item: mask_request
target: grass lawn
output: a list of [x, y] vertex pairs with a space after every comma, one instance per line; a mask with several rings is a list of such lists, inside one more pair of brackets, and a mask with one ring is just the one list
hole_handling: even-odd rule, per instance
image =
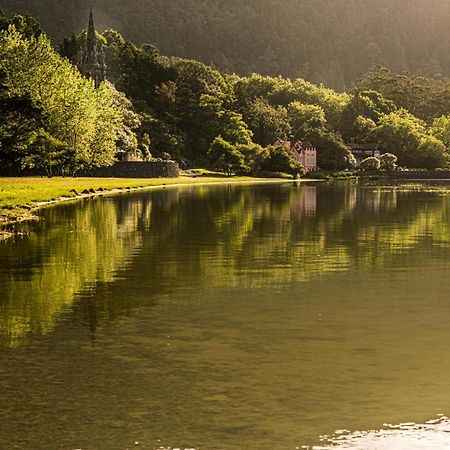
[[0, 222], [6, 222], [31, 219], [33, 209], [45, 202], [49, 202], [64, 198], [76, 198], [77, 194], [90, 189], [97, 191], [101, 188], [108, 192], [119, 189], [153, 187], [167, 185], [184, 184], [221, 183], [247, 181], [267, 181], [263, 179], [258, 179], [247, 177], [213, 177], [205, 174], [196, 178], [182, 176], [178, 178], [162, 179], [130, 179], [108, 178], [40, 178], [36, 177], [24, 178], [0, 178]]

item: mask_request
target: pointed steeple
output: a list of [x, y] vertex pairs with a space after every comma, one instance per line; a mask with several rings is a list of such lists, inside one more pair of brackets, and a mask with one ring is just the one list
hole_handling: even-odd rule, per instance
[[91, 8], [90, 13], [89, 22], [87, 34], [87, 40], [86, 42], [88, 51], [93, 51], [97, 41], [96, 36], [94, 22], [93, 13]]
[[95, 30], [93, 13], [91, 8], [90, 13], [89, 22], [85, 44], [83, 49], [80, 53], [78, 66], [80, 71], [85, 77], [93, 79], [97, 88], [100, 86], [101, 82], [105, 81], [106, 77], [106, 68], [104, 54], [101, 44], [98, 42]]

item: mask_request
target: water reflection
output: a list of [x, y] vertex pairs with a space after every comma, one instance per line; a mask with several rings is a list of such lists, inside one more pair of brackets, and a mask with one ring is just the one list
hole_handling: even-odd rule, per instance
[[[195, 187], [107, 200], [95, 200], [76, 205], [67, 205], [43, 211], [45, 221], [31, 227], [30, 237], [0, 244], [0, 284], [3, 294], [0, 304], [0, 335], [3, 345], [16, 346], [29, 334], [46, 334], [52, 331], [60, 314], [70, 313], [77, 298], [76, 311], [93, 331], [98, 320], [109, 320], [146, 301], [137, 292], [127, 296], [127, 291], [139, 290], [143, 278], [151, 280], [153, 294], [185, 284], [262, 287], [302, 281], [340, 271], [359, 270], [394, 266], [413, 252], [432, 250], [442, 249], [442, 258], [447, 257], [450, 235], [447, 199], [434, 194], [400, 193], [380, 187], [358, 188], [355, 184], [327, 187], [294, 184], [280, 187], [238, 188], [230, 186], [225, 188]], [[123, 301], [106, 302], [111, 290], [117, 292], [113, 296]]]
[[44, 221], [30, 225], [29, 237], [0, 244], [0, 333], [2, 345], [0, 363], [0, 448], [40, 448], [126, 449], [138, 442], [141, 448], [167, 447], [220, 449], [245, 448], [292, 448], [315, 444], [318, 436], [340, 428], [371, 429], [386, 421], [398, 423], [407, 417], [420, 421], [449, 406], [450, 351], [448, 347], [450, 311], [450, 236], [449, 197], [427, 192], [415, 192], [354, 184], [322, 185], [286, 184], [274, 186], [187, 187], [95, 200], [43, 210]]

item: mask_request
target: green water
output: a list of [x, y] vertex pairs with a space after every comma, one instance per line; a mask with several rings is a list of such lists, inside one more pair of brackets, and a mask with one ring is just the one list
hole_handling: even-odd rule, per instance
[[43, 221], [24, 227], [25, 236], [0, 244], [0, 449], [60, 450], [110, 450], [169, 448], [279, 450], [319, 444], [319, 436], [339, 430], [376, 430], [386, 422], [423, 421], [450, 411], [450, 196], [429, 192], [352, 184], [264, 185], [187, 187], [98, 199], [42, 210]]

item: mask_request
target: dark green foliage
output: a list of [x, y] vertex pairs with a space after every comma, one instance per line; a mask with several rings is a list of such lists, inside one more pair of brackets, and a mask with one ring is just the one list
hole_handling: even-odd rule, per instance
[[380, 93], [386, 98], [392, 100], [397, 106], [405, 109], [417, 117], [430, 123], [434, 118], [449, 114], [450, 108], [450, 79], [441, 77], [433, 77], [433, 78], [404, 73], [400, 74], [394, 73], [383, 67], [378, 67], [373, 69], [362, 78], [358, 83], [361, 88], [374, 90]]
[[279, 106], [276, 107], [269, 104], [267, 100], [262, 98], [258, 98], [252, 102], [244, 115], [244, 119], [248, 124], [253, 133], [254, 139], [255, 142], [263, 146], [273, 145], [278, 139], [285, 139], [290, 135], [291, 129], [286, 108]]
[[397, 109], [394, 102], [383, 97], [379, 92], [373, 91], [356, 91], [351, 97], [349, 102], [344, 109], [341, 117], [339, 129], [344, 139], [349, 140], [352, 138], [359, 142], [364, 142], [371, 139], [371, 133], [380, 120], [384, 115], [389, 114]]
[[246, 173], [249, 169], [245, 166], [244, 157], [233, 145], [226, 141], [219, 135], [212, 143], [208, 153], [208, 157], [213, 168], [222, 171], [228, 175]]
[[33, 102], [29, 96], [19, 96], [8, 93], [7, 88], [0, 82], [0, 164], [6, 166], [19, 173], [25, 164], [25, 159], [28, 158], [33, 151], [29, 146], [33, 141], [35, 131], [43, 128], [46, 123], [46, 117], [41, 108]]
[[335, 170], [349, 168], [352, 164], [354, 160], [349, 147], [344, 142], [339, 133], [330, 131], [323, 129], [310, 130], [306, 138], [316, 147], [318, 154], [318, 165], [321, 169], [328, 170]]
[[[0, 31], [6, 31], [9, 26], [14, 26], [16, 30], [27, 38], [33, 37], [38, 37], [44, 33], [43, 29], [37, 20], [30, 16], [25, 16], [17, 14], [14, 15], [9, 19], [0, 8]], [[1, 2], [0, 5], [1, 8]]]
[[262, 169], [267, 171], [274, 172], [278, 172], [285, 173], [295, 176], [293, 177], [299, 176], [304, 174], [304, 168], [300, 162], [293, 156], [292, 152], [283, 146], [275, 146], [270, 148], [269, 148], [267, 156], [265, 160], [262, 165]]
[[[136, 45], [128, 41], [117, 31], [109, 30], [98, 36], [105, 50], [108, 78], [116, 88], [106, 84], [96, 91], [69, 63], [57, 56], [47, 39], [36, 40], [40, 27], [33, 19], [16, 16], [10, 20], [0, 13], [0, 27], [5, 28], [14, 20], [20, 31], [0, 49], [10, 61], [3, 62], [10, 72], [9, 84], [16, 90], [3, 95], [13, 106], [3, 114], [4, 140], [11, 139], [7, 151], [3, 150], [3, 160], [15, 166], [45, 167], [50, 175], [58, 167], [78, 168], [113, 164], [115, 150], [137, 153], [146, 158], [173, 158], [186, 167], [213, 165], [227, 173], [283, 172], [297, 175], [304, 169], [285, 147], [273, 147], [279, 139], [309, 140], [318, 150], [318, 164], [321, 169], [334, 170], [350, 168], [354, 159], [347, 144], [352, 137], [358, 142], [379, 142], [383, 151], [392, 153], [401, 166], [430, 168], [447, 166], [450, 146], [450, 118], [442, 114], [446, 111], [445, 82], [430, 79], [392, 74], [383, 70], [372, 71], [351, 94], [339, 93], [321, 85], [315, 85], [300, 78], [291, 79], [253, 74], [249, 76], [228, 75], [199, 61], [174, 57], [163, 57], [153, 45]], [[65, 38], [59, 52], [75, 64], [86, 37], [84, 32]], [[31, 71], [22, 55], [25, 51], [35, 60]], [[421, 120], [398, 105], [407, 104], [425, 120]], [[53, 96], [43, 95], [36, 85], [45, 86]], [[399, 87], [405, 98], [398, 97], [392, 86]], [[72, 100], [71, 108], [66, 107], [65, 95]], [[15, 46], [16, 40], [25, 50]], [[83, 120], [71, 120], [79, 115]], [[40, 50], [35, 52], [36, 41]]]
[[17, 11], [38, 17], [52, 36], [60, 43], [63, 36], [76, 32], [85, 26], [91, 4], [101, 30], [113, 27], [135, 42], [153, 42], [163, 53], [198, 59], [226, 70], [244, 74], [255, 72], [266, 74], [305, 78], [315, 83], [321, 83], [340, 89], [348, 88], [372, 66], [382, 64], [398, 72], [408, 71], [429, 75], [441, 74], [450, 75], [449, 45], [450, 41], [448, 22], [450, 3], [446, 0], [361, 0], [357, 1], [339, 0], [210, 0], [206, 2], [195, 0], [94, 0], [1, 0], [0, 4], [10, 12]]

